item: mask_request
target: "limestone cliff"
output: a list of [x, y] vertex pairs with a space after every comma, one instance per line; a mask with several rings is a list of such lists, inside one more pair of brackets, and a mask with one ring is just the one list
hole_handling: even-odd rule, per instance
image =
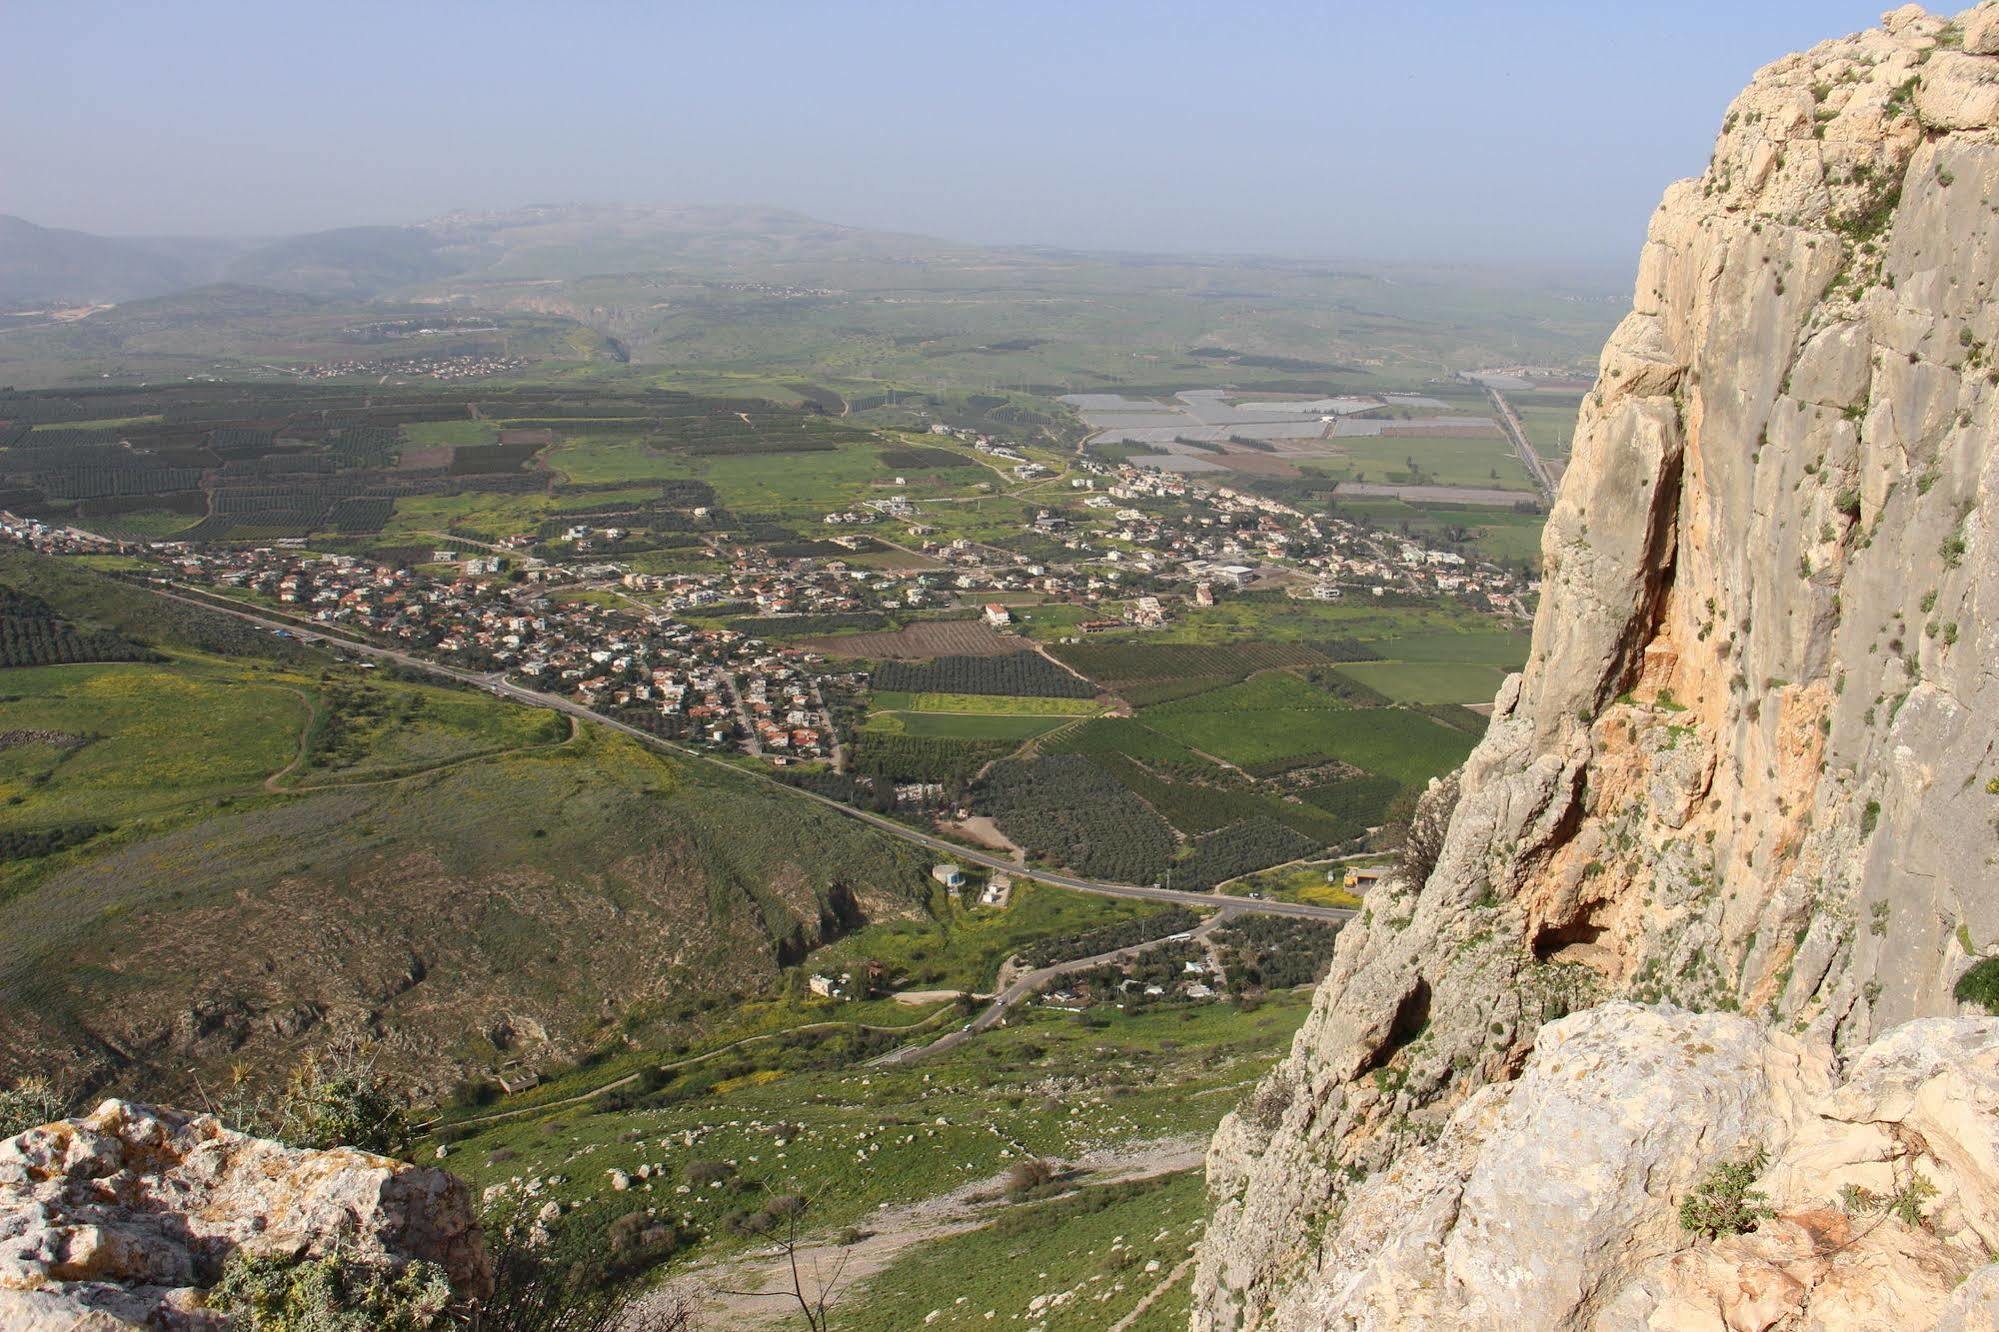
[[[1633, 308], [1608, 343], [1544, 539], [1545, 589], [1528, 665], [1501, 689], [1489, 734], [1455, 778], [1430, 792], [1413, 871], [1380, 890], [1345, 939], [1290, 1058], [1219, 1131], [1209, 1162], [1215, 1211], [1198, 1278], [1196, 1328], [1479, 1325], [1469, 1307], [1434, 1304], [1437, 1254], [1466, 1227], [1506, 1225], [1504, 1191], [1457, 1197], [1444, 1214], [1383, 1228], [1383, 1174], [1455, 1149], [1475, 1175], [1488, 1088], [1520, 1078], [1555, 1018], [1613, 997], [1752, 1015], [1817, 1060], [1851, 1056], [1898, 1022], [1956, 1011], [1951, 988], [1966, 966], [1998, 946], [1999, 570], [1991, 551], [1999, 510], [1999, 302], [1999, 4], [1945, 21], [1908, 6], [1874, 29], [1768, 65], [1729, 109], [1706, 174], [1671, 187], [1649, 226]], [[1737, 1322], [1656, 1320], [1615, 1298], [1654, 1255], [1607, 1246], [1580, 1274], [1580, 1297], [1540, 1327], [1735, 1327]], [[1766, 1106], [1695, 1132], [1641, 1190], [1653, 1210], [1626, 1219], [1639, 1235], [1704, 1168], [1790, 1116]], [[1529, 1286], [1546, 1277], [1531, 1265], [1459, 1276]], [[1566, 1144], [1542, 1144], [1534, 1169], [1577, 1169]], [[1793, 1170], [1780, 1203], [1832, 1196]], [[1361, 1279], [1361, 1257], [1378, 1251], [1408, 1260]], [[1716, 1108], [1698, 1098], [1657, 1112], [1701, 1117]], [[1865, 1319], [1782, 1326], [1873, 1326]]]

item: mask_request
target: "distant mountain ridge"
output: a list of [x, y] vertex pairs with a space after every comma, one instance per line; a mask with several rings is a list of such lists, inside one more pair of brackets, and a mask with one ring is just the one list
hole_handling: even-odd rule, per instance
[[202, 256], [199, 245], [185, 247], [191, 252], [176, 253], [174, 242], [106, 238], [79, 231], [45, 228], [15, 216], [0, 214], [0, 305], [11, 308], [50, 304], [104, 304], [161, 294], [215, 280], [221, 269], [211, 256]]
[[911, 260], [977, 253], [976, 247], [905, 234], [845, 226], [768, 207], [715, 205], [539, 205], [498, 212], [452, 212], [416, 224], [348, 227], [260, 241], [113, 238], [43, 226], [0, 213], [0, 307], [119, 303], [224, 282], [316, 295], [367, 299], [448, 278], [487, 273], [503, 278], [568, 277], [594, 273], [654, 271], [686, 265], [704, 269], [748, 261]]

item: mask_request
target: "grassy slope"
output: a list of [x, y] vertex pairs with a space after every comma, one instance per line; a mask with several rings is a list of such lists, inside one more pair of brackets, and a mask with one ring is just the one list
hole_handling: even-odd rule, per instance
[[[915, 1202], [990, 1177], [1024, 1155], [1071, 1161], [1088, 1152], [1171, 1138], [1203, 1139], [1278, 1055], [1305, 1015], [1309, 997], [1287, 992], [1248, 1012], [1228, 1005], [1168, 1006], [1135, 1013], [1096, 1009], [1096, 1027], [1038, 1007], [944, 1056], [906, 1068], [784, 1069], [776, 1056], [717, 1085], [671, 1083], [654, 1106], [608, 1112], [577, 1105], [490, 1124], [452, 1144], [450, 1164], [477, 1189], [516, 1178], [546, 1180], [543, 1193], [573, 1206], [627, 1211], [652, 1207], [705, 1235], [693, 1256], [706, 1258], [748, 1247], [721, 1226], [724, 1218], [773, 1194], [798, 1193], [810, 1198], [809, 1229], [823, 1234], [866, 1221], [882, 1203]], [[979, 1314], [997, 1307], [1003, 1319], [1056, 1282], [1058, 1269], [1040, 1256], [1074, 1248], [1074, 1280], [1119, 1259], [1105, 1252], [1112, 1235], [1151, 1245], [1158, 1230], [1192, 1222], [1180, 1191], [1200, 1188], [1183, 1175], [1144, 1192], [1159, 1210], [1159, 1221], [1101, 1228], [1121, 1214], [1041, 1204], [984, 1236], [911, 1251], [848, 1307], [854, 1328], [914, 1327], [937, 1301], [938, 1262], [961, 1252], [996, 1259], [1019, 1248], [1035, 1258], [995, 1265], [979, 1279]], [[691, 1162], [734, 1161], [740, 1183], [678, 1192]], [[651, 1165], [659, 1174], [625, 1194], [610, 1190], [607, 1172]], [[1147, 1253], [1183, 1253], [1191, 1234], [1157, 1241]], [[1119, 1303], [1142, 1294], [1141, 1261]], [[881, 1319], [912, 1307], [916, 1316], [905, 1322]]]
[[[926, 860], [896, 842], [744, 780], [667, 759], [628, 740], [590, 729], [562, 744], [541, 715], [482, 697], [361, 674], [265, 639], [230, 645], [285, 653], [284, 660], [202, 650], [203, 631], [147, 595], [50, 562], [12, 554], [0, 560], [0, 579], [33, 588], [78, 620], [116, 626], [170, 653], [164, 665], [56, 668], [0, 673], [0, 728], [54, 729], [95, 738], [67, 754], [42, 744], [0, 751], [0, 790], [22, 801], [0, 807], [0, 826], [29, 827], [86, 816], [117, 826], [80, 850], [9, 866], [0, 878], [0, 1077], [31, 1068], [68, 1068], [168, 1095], [190, 1071], [240, 1061], [271, 1071], [290, 1048], [377, 1023], [394, 1034], [390, 1054], [433, 1082], [510, 1057], [481, 1036], [503, 1016], [566, 1052], [600, 1039], [614, 1022], [643, 1032], [686, 997], [756, 986], [834, 917], [908, 911], [924, 894]], [[363, 721], [330, 760], [291, 775], [300, 792], [266, 790], [265, 779], [293, 762], [312, 706], [371, 689], [393, 720], [414, 704], [417, 727]]]

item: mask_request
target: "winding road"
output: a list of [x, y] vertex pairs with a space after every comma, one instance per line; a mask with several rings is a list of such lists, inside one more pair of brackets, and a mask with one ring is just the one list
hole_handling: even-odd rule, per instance
[[1106, 896], [1206, 908], [1329, 921], [1346, 921], [1358, 914], [1355, 910], [1096, 880], [1022, 865], [1004, 857], [979, 851], [744, 768], [717, 757], [666, 740], [569, 699], [516, 685], [499, 673], [484, 674], [442, 664], [403, 650], [378, 645], [303, 619], [240, 607], [202, 589], [142, 582], [132, 584], [161, 597], [233, 617], [269, 630], [322, 641], [414, 670], [477, 687], [526, 705], [553, 710], [625, 734], [648, 746], [688, 760], [701, 761], [823, 807], [956, 861], [974, 864], [1062, 888]]

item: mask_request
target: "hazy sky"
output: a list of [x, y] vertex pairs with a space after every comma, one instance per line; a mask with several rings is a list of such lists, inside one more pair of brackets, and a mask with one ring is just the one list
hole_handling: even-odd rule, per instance
[[6, 0], [7, 74], [0, 88], [0, 209], [46, 224], [121, 234], [272, 234], [544, 201], [752, 202], [790, 207], [829, 219], [987, 242], [1627, 266], [1662, 186], [1702, 167], [1726, 102], [1762, 62], [1875, 21], [1884, 0], [1598, 0], [1594, 3], [1179, 3], [712, 0], [707, 3], [202, 3]]

